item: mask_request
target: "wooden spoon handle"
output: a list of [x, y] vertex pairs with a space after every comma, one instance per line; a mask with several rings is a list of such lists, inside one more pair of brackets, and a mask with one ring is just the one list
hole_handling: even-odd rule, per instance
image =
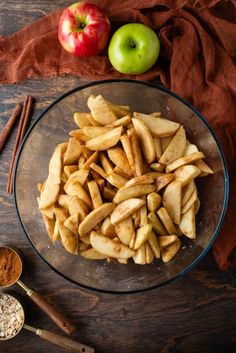
[[53, 343], [70, 351], [76, 353], [94, 353], [94, 348], [88, 346], [78, 342], [51, 332], [43, 329], [37, 329], [37, 330], [36, 334], [42, 338]]
[[31, 290], [30, 289], [30, 293], [27, 293], [34, 303], [51, 318], [58, 327], [62, 329], [65, 333], [69, 334], [73, 332], [74, 331], [74, 327], [70, 321], [63, 315], [58, 311], [41, 295], [35, 291]]

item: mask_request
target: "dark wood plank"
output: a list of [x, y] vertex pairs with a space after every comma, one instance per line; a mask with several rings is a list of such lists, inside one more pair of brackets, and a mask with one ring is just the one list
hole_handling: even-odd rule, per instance
[[[143, 353], [170, 353], [174, 352], [183, 353], [211, 353], [234, 352], [236, 347], [236, 319], [235, 315], [236, 303], [235, 278], [234, 274], [219, 272], [210, 253], [190, 274], [165, 287], [144, 293], [132, 295], [116, 295], [102, 294], [82, 289], [66, 281], [51, 270], [37, 255], [30, 246], [21, 229], [15, 213], [12, 195], [6, 194], [6, 187], [8, 167], [16, 130], [15, 129], [0, 158], [0, 243], [5, 244], [13, 244], [22, 249], [26, 259], [26, 264], [23, 276], [24, 281], [40, 291], [69, 317], [76, 326], [77, 330], [73, 337], [95, 347], [98, 353], [126, 353], [130, 352]], [[25, 82], [18, 85], [6, 85], [0, 87], [0, 128], [1, 130], [16, 102], [22, 101], [26, 94], [31, 94], [37, 99], [33, 120], [54, 99], [69, 90], [85, 82], [74, 77], [61, 77], [48, 80], [38, 80]], [[0, 35], [8, 35], [52, 10], [68, 5], [72, 1], [20, 0], [0, 1]], [[23, 330], [14, 340], [6, 342], [0, 342], [0, 352], [19, 353], [24, 352], [28, 349], [32, 353], [46, 352], [51, 353], [63, 353], [64, 349], [60, 349]], [[22, 295], [22, 300], [25, 305], [27, 322], [37, 327], [43, 327], [59, 333], [58, 329], [26, 297], [19, 288], [15, 287], [11, 290]]]

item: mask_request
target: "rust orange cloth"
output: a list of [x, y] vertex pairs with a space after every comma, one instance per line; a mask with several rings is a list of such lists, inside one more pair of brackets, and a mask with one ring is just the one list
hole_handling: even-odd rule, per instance
[[[159, 35], [161, 42], [161, 54], [157, 64], [148, 72], [134, 77], [143, 80], [151, 80], [159, 77], [163, 84], [195, 106], [208, 120], [215, 130], [223, 146], [229, 169], [231, 182], [229, 206], [223, 227], [214, 245], [214, 256], [220, 268], [225, 269], [230, 265], [230, 256], [236, 246], [236, 142], [236, 69], [234, 64], [236, 56], [236, 4], [235, 0], [222, 1], [218, 0], [125, 0], [121, 1], [101, 0], [94, 1], [88, 0], [104, 8], [110, 18], [113, 30], [124, 23], [133, 22], [141, 22], [153, 28]], [[67, 54], [61, 47], [57, 39], [57, 25], [62, 10], [49, 14], [49, 15], [8, 37], [0, 37], [0, 83], [15, 83], [26, 79], [71, 74], [90, 79], [99, 79], [119, 77], [130, 77], [119, 74], [110, 66], [106, 51], [99, 57], [79, 59]]]

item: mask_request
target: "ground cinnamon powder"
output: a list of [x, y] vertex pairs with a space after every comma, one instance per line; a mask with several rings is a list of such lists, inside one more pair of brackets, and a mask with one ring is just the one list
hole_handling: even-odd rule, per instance
[[21, 261], [18, 255], [12, 250], [8, 248], [0, 248], [0, 286], [7, 286], [14, 283], [19, 277], [22, 270], [22, 266]]

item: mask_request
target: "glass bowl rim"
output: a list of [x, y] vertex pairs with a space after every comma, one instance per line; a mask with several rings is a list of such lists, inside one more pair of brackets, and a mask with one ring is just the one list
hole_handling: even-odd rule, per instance
[[[18, 151], [14, 169], [13, 180], [13, 189], [14, 205], [17, 215], [25, 236], [34, 250], [47, 265], [54, 271], [65, 279], [74, 284], [87, 290], [90, 290], [96, 292], [121, 295], [126, 294], [131, 294], [144, 292], [161, 287], [174, 281], [183, 276], [193, 269], [205, 256], [210, 249], [218, 234], [223, 224], [227, 208], [229, 196], [229, 176], [226, 161], [222, 147], [211, 126], [207, 120], [189, 103], [165, 87], [157, 83], [130, 79], [107, 79], [105, 80], [93, 81], [79, 86], [65, 93], [56, 99], [45, 109], [39, 115], [27, 131]], [[74, 93], [86, 88], [103, 84], [115, 83], [116, 82], [137, 84], [151, 87], [166, 93], [178, 100], [192, 110], [203, 123], [209, 131], [215, 141], [220, 153], [223, 164], [224, 174], [224, 185], [225, 189], [223, 206], [219, 220], [215, 230], [208, 244], [193, 262], [175, 276], [158, 284], [146, 288], [127, 291], [115, 291], [91, 287], [77, 282], [58, 270], [45, 259], [36, 248], [32, 242], [26, 230], [17, 205], [16, 188], [17, 171], [22, 151], [27, 140], [36, 125], [51, 108], [64, 99]]]

